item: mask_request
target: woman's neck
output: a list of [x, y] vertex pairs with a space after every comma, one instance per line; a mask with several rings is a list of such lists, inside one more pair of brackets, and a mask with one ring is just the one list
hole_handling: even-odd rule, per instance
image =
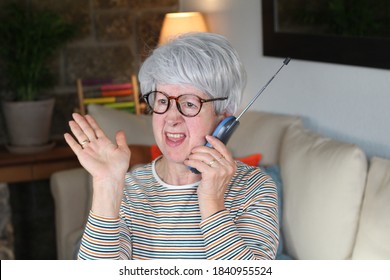
[[178, 185], [176, 186], [191, 184], [197, 182], [201, 179], [201, 175], [193, 174], [186, 165], [178, 163], [170, 162], [163, 156], [156, 161], [155, 165], [156, 171], [161, 180], [168, 184], [173, 185]]

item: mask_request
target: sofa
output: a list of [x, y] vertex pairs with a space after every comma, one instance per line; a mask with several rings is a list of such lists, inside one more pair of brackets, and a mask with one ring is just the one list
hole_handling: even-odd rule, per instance
[[[364, 259], [390, 259], [390, 160], [378, 157], [368, 158], [362, 149], [353, 144], [341, 142], [316, 133], [305, 128], [302, 117], [265, 112], [249, 111], [240, 119], [240, 125], [230, 140], [228, 146], [234, 157], [246, 157], [256, 153], [261, 153], [261, 159], [258, 165], [273, 178], [278, 188], [280, 228], [280, 241], [277, 259], [325, 260]], [[89, 175], [83, 168], [54, 172], [50, 181], [54, 200], [58, 259], [75, 259], [90, 206], [92, 189]], [[129, 168], [148, 162], [152, 159], [152, 148], [154, 141], [150, 115], [138, 116], [97, 105], [90, 105], [88, 110], [112, 140], [117, 130], [124, 130], [133, 155]]]

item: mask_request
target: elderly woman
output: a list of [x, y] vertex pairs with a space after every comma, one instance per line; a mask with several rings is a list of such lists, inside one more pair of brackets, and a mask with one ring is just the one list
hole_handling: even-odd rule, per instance
[[[138, 75], [143, 96], [153, 114], [153, 130], [156, 142], [162, 152], [162, 156], [140, 168], [127, 172], [131, 154], [123, 132], [117, 132], [115, 144], [109, 140], [92, 117], [75, 114], [69, 124], [74, 137], [67, 133], [65, 138], [83, 166], [92, 175], [93, 187], [93, 196], [91, 209], [79, 252], [79, 259], [95, 259], [102, 258], [125, 259], [182, 258], [199, 259], [274, 259], [278, 243], [278, 228], [276, 188], [272, 180], [259, 169], [234, 160], [226, 146], [211, 134], [218, 124], [226, 117], [234, 114], [237, 110], [246, 81], [245, 72], [236, 52], [224, 37], [209, 33], [192, 33], [178, 37], [165, 45], [159, 46], [143, 64]], [[196, 168], [200, 173], [192, 172], [189, 167]], [[204, 146], [207, 140], [213, 147]]]

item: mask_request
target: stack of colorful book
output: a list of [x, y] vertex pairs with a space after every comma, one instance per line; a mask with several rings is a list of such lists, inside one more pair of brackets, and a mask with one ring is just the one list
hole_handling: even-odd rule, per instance
[[116, 84], [114, 83], [102, 85], [93, 85], [86, 83], [85, 84], [83, 80], [83, 85], [86, 85], [83, 88], [83, 103], [86, 107], [89, 104], [100, 104], [109, 107], [123, 110], [135, 113], [135, 104], [133, 87], [132, 83], [126, 83]]

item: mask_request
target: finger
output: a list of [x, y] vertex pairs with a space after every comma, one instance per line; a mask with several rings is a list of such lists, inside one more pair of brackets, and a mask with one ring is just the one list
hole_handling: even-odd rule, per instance
[[215, 151], [213, 154], [215, 158], [219, 159], [219, 161], [223, 161], [221, 160], [225, 159], [229, 161], [233, 160], [233, 158], [230, 152], [224, 143], [217, 138], [213, 136], [209, 135], [207, 135], [206, 138], [207, 141], [213, 146]]
[[71, 131], [80, 145], [81, 145], [81, 143], [89, 142], [90, 141], [88, 137], [81, 128], [77, 122], [73, 121], [69, 121], [69, 126], [71, 130]]
[[94, 133], [98, 139], [99, 138], [106, 137], [105, 133], [104, 132], [100, 127], [96, 121], [92, 116], [88, 115], [84, 116], [94, 131]]
[[[201, 172], [205, 170], [209, 170], [209, 168], [216, 168], [218, 164], [218, 160], [209, 153], [205, 153], [197, 152], [189, 155], [188, 159], [188, 164], [192, 167], [193, 167], [197, 169]], [[187, 164], [186, 161], [185, 164]]]
[[125, 134], [123, 131], [120, 131], [116, 133], [116, 140], [118, 147], [122, 149], [124, 148], [128, 148], [128, 147]]
[[[192, 159], [195, 159], [203, 161], [206, 163], [210, 163], [210, 161], [221, 162], [225, 159], [225, 156], [222, 154], [217, 150], [216, 149], [203, 146], [200, 146], [193, 149], [191, 155], [190, 155]], [[223, 161], [226, 162], [226, 161], [227, 160]]]
[[211, 160], [207, 163], [206, 163], [209, 167], [213, 168], [217, 168], [219, 164], [218, 163], [217, 159], [214, 158]]
[[194, 149], [192, 153], [188, 157], [190, 160], [199, 161], [203, 163], [207, 163], [214, 159], [214, 158], [210, 152], [209, 153], [210, 148], [206, 148], [204, 149]]
[[222, 150], [223, 151], [227, 150], [227, 148], [225, 144], [219, 139], [215, 137], [210, 135], [206, 135], [205, 137], [207, 141], [208, 142], [212, 145], [214, 149], [218, 150]]
[[82, 147], [80, 145], [69, 133], [65, 133], [64, 136], [65, 140], [72, 150], [76, 155], [77, 157], [82, 150]]
[[77, 113], [73, 113], [72, 116], [75, 121], [79, 126], [82, 131], [90, 141], [96, 140], [97, 138], [97, 137], [94, 130], [91, 126], [90, 124], [85, 117]]
[[[223, 170], [230, 174], [235, 172], [236, 168], [236, 163], [228, 149], [224, 149], [226, 156], [223, 154], [223, 151], [217, 151], [216, 149], [205, 147], [198, 147], [194, 149], [192, 154], [190, 154], [189, 159], [195, 161], [195, 163], [188, 164], [191, 166], [198, 169], [201, 173], [203, 171], [210, 172], [211, 168], [218, 171], [219, 173]], [[223, 143], [221, 142], [222, 146], [225, 147]], [[218, 139], [215, 140], [219, 141]]]
[[203, 162], [198, 160], [194, 160], [189, 158], [184, 161], [185, 166], [186, 164], [187, 166], [195, 169], [201, 173], [207, 172], [205, 171], [208, 170], [209, 167]]

